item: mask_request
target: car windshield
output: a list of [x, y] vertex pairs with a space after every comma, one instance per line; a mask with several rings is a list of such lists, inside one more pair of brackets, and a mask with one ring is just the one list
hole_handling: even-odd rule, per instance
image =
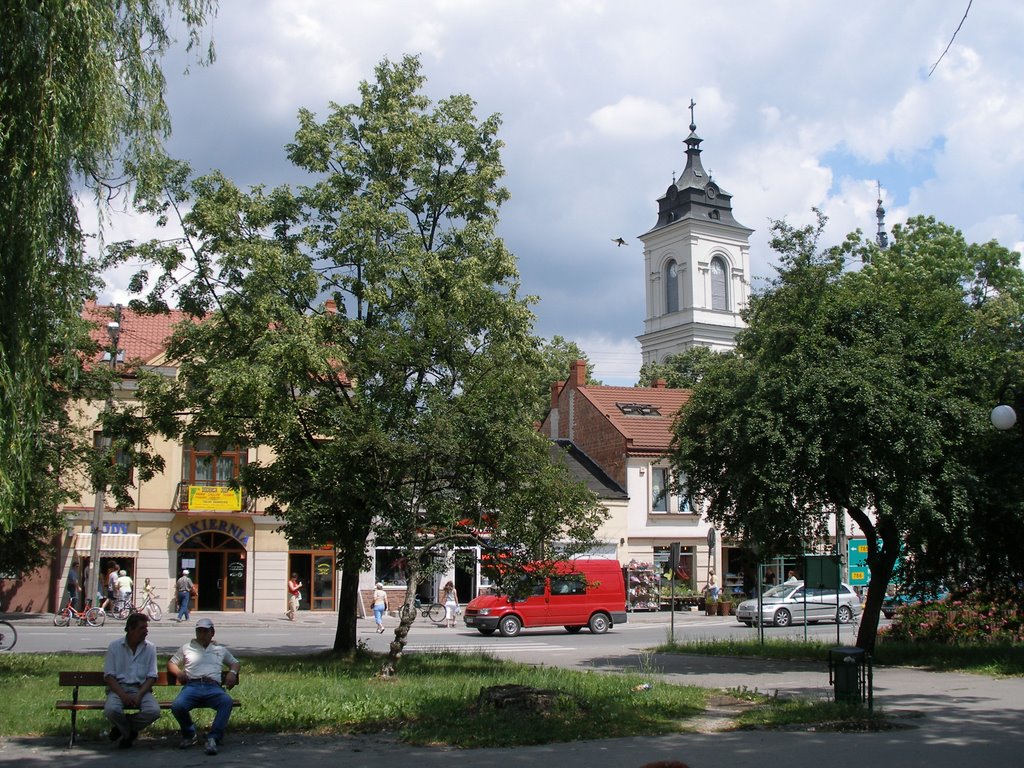
[[764, 593], [763, 597], [768, 598], [781, 598], [787, 596], [793, 589], [803, 585], [799, 584], [790, 583], [776, 586]]

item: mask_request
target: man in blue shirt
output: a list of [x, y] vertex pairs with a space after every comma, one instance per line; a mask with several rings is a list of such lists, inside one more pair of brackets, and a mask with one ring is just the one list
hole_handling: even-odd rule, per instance
[[[110, 643], [104, 660], [104, 678], [109, 690], [103, 713], [113, 725], [110, 732], [110, 741], [119, 741], [119, 748], [130, 748], [139, 732], [160, 717], [160, 707], [150, 690], [158, 678], [155, 646], [146, 639], [148, 632], [148, 615], [139, 613], [129, 615], [125, 625], [125, 637]], [[133, 714], [126, 713], [125, 708], [138, 710]]]

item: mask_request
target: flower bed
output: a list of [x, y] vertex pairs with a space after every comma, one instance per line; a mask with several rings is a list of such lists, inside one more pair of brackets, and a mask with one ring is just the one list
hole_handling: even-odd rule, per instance
[[907, 642], [931, 642], [953, 644], [1024, 644], [1024, 593], [1015, 589], [992, 594], [971, 593], [951, 595], [943, 600], [902, 606], [897, 611], [894, 622], [885, 634], [886, 638]]

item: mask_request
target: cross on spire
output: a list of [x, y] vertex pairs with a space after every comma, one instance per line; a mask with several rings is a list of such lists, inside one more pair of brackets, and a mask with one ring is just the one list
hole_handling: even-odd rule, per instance
[[690, 130], [694, 131], [696, 128], [694, 116], [694, 107], [696, 106], [696, 102], [691, 98], [689, 106], [689, 109], [691, 113], [691, 119]]

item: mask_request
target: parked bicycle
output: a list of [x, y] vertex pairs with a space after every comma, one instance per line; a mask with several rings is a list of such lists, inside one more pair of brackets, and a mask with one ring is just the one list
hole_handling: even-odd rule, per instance
[[12, 650], [17, 641], [17, 634], [13, 625], [4, 620], [0, 620], [0, 652]]
[[54, 615], [53, 622], [55, 626], [64, 627], [74, 622], [80, 625], [86, 624], [93, 627], [103, 626], [107, 615], [102, 608], [92, 607], [92, 601], [87, 599], [84, 610], [80, 611], [76, 610], [71, 600], [64, 609]]
[[145, 613], [151, 620], [158, 621], [162, 619], [162, 609], [156, 601], [159, 596], [154, 594], [147, 594], [141, 604], [136, 607], [131, 596], [127, 598], [119, 599], [115, 602], [114, 606], [111, 612], [113, 616], [119, 619], [125, 619], [132, 613]]
[[[412, 618], [415, 619], [416, 612], [419, 611], [420, 615], [439, 625], [445, 623], [446, 617], [446, 610], [443, 604], [434, 602], [426, 605], [423, 604], [419, 596], [416, 596], [414, 606], [411, 610]], [[410, 609], [403, 606], [403, 611], [408, 613]]]

